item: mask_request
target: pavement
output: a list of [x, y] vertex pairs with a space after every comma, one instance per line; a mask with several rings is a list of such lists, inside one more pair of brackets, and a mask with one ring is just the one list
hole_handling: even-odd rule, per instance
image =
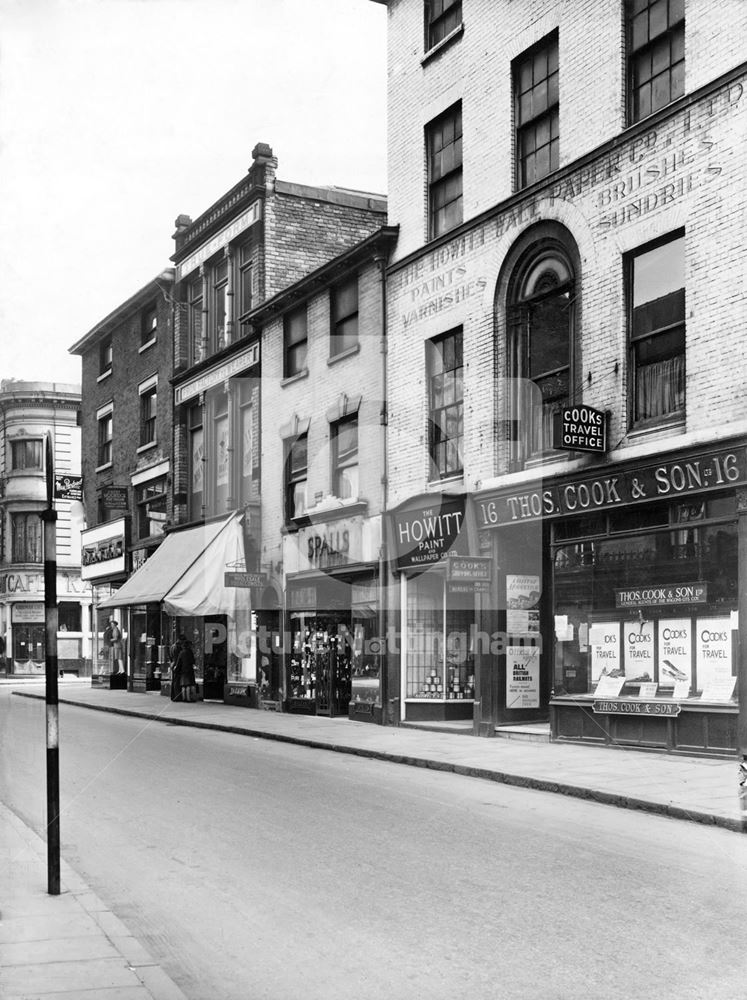
[[60, 870], [60, 895], [49, 895], [47, 891], [47, 851], [45, 842], [9, 809], [0, 802], [0, 996], [5, 1000], [84, 1000], [186, 1000], [185, 996], [117, 917], [102, 902], [81, 878], [62, 859]]
[[[515, 738], [482, 739], [470, 736], [468, 727], [385, 727], [338, 718], [293, 715], [225, 705], [219, 702], [175, 703], [157, 693], [134, 693], [90, 688], [90, 680], [67, 679], [60, 682], [59, 703], [139, 718], [163, 724], [214, 730], [437, 770], [546, 791], [747, 833], [747, 801], [740, 799], [738, 762], [734, 760], [666, 755], [614, 747], [590, 747], [546, 742], [537, 727], [516, 727], [506, 734]], [[8, 809], [0, 803], [0, 996], [5, 1000], [35, 1000], [50, 996], [57, 1000], [185, 1000], [184, 995], [120, 921], [63, 860], [61, 864], [62, 893], [56, 897], [47, 894], [46, 843]], [[44, 698], [44, 683], [7, 680], [15, 697]], [[64, 748], [65, 708], [60, 709], [60, 743]]]

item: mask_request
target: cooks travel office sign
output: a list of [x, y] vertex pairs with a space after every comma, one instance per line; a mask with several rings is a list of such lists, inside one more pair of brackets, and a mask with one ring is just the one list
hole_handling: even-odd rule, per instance
[[479, 526], [484, 528], [540, 519], [608, 509], [660, 500], [670, 500], [708, 491], [725, 489], [747, 483], [747, 454], [744, 447], [696, 454], [670, 462], [663, 462], [617, 472], [609, 467], [595, 476], [557, 482], [517, 491], [503, 491], [478, 497], [476, 505]]

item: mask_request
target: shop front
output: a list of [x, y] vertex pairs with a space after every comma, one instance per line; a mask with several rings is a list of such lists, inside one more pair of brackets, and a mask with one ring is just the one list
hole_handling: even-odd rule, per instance
[[[46, 661], [46, 634], [43, 573], [39, 570], [17, 568], [0, 573], [0, 668], [14, 675], [44, 675]], [[91, 593], [88, 584], [80, 579], [76, 571], [59, 570], [56, 582], [58, 601], [57, 659], [60, 670], [85, 676], [90, 671], [90, 631]]]
[[128, 609], [134, 690], [160, 690], [163, 695], [171, 695], [171, 657], [176, 642], [184, 640], [191, 644], [195, 660], [195, 673], [200, 697], [223, 701], [228, 687], [241, 687], [247, 700], [256, 683], [256, 659], [255, 634], [248, 590], [234, 585], [236, 575], [245, 575], [243, 515], [236, 513], [203, 524], [167, 533], [162, 543], [121, 588], [100, 606], [106, 614], [113, 608]]
[[[737, 699], [739, 664], [740, 601], [746, 589], [747, 509], [744, 486], [747, 482], [747, 453], [743, 440], [708, 449], [692, 449], [640, 461], [593, 467], [577, 475], [478, 496], [476, 506], [481, 527], [495, 536], [504, 553], [514, 533], [536, 530], [545, 548], [537, 603], [542, 641], [542, 674], [550, 688], [549, 704], [553, 739], [716, 755], [733, 754], [738, 747], [739, 707]], [[500, 715], [501, 701], [492, 711]]]
[[[81, 533], [81, 578], [89, 583], [93, 591], [92, 659], [91, 686], [118, 689], [126, 688], [128, 683], [129, 643], [130, 636], [126, 611], [110, 601], [126, 580], [128, 521], [123, 517], [98, 525]], [[120, 636], [112, 640], [112, 627], [115, 623]]]
[[389, 514], [390, 550], [394, 555], [393, 569], [399, 580], [400, 606], [398, 636], [400, 721], [407, 722], [472, 720], [476, 695], [476, 675], [482, 603], [489, 594], [493, 572], [491, 562], [478, 553], [474, 532], [468, 529], [466, 495], [429, 494], [411, 498]]
[[381, 544], [381, 517], [350, 516], [301, 528], [284, 540], [284, 561], [286, 568], [286, 707], [289, 712], [331, 716], [348, 715], [351, 719], [381, 723], [382, 717], [382, 670], [383, 650], [378, 558]]

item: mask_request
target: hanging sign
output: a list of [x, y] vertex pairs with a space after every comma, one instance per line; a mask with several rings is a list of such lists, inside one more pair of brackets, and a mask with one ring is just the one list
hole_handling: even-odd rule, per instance
[[566, 406], [554, 415], [553, 444], [554, 449], [590, 452], [601, 454], [607, 452], [607, 413], [588, 406]]
[[267, 581], [267, 574], [263, 572], [224, 572], [224, 586], [236, 588], [252, 588], [263, 587]]
[[82, 476], [68, 475], [55, 475], [54, 494], [55, 499], [59, 500], [78, 501], [82, 501], [82, 491], [83, 481]]
[[447, 589], [449, 593], [482, 594], [489, 594], [493, 560], [489, 557], [465, 557], [451, 555], [447, 561]]

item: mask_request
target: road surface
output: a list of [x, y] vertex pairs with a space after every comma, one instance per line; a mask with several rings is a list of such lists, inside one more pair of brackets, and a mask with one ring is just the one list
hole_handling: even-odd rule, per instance
[[[731, 832], [475, 779], [234, 735], [176, 727], [61, 705], [62, 853], [192, 1000], [510, 1000], [627, 1000], [631, 998], [728, 1000], [747, 995], [744, 940], [747, 923], [747, 838]], [[45, 824], [44, 703], [0, 691], [0, 797], [39, 833]]]

